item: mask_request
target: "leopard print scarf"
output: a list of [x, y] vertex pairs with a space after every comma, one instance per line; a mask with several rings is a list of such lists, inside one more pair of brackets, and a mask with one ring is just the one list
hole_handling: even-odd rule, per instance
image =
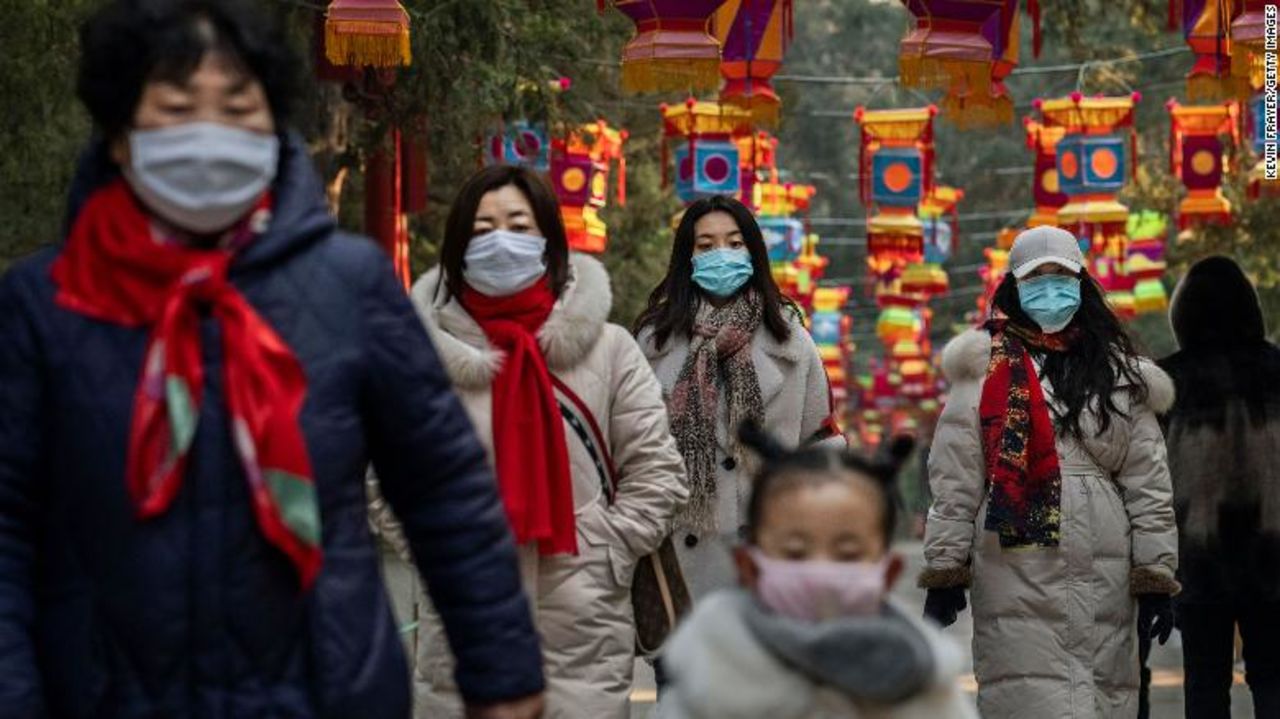
[[764, 424], [763, 398], [751, 353], [751, 340], [762, 321], [762, 304], [758, 294], [748, 291], [720, 309], [703, 302], [698, 311], [687, 357], [672, 391], [669, 406], [673, 434], [686, 464], [691, 498], [676, 520], [677, 529], [696, 532], [717, 530], [717, 480], [716, 463], [718, 414], [721, 388], [727, 403], [727, 431], [730, 451], [744, 474], [751, 475], [755, 459], [738, 443], [737, 428], [748, 419]]

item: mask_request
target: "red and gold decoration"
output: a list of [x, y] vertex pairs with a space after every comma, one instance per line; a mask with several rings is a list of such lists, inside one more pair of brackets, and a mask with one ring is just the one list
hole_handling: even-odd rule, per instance
[[1061, 188], [1057, 164], [1057, 146], [1066, 133], [1066, 126], [1048, 126], [1030, 117], [1024, 119], [1027, 147], [1034, 152], [1034, 166], [1033, 193], [1035, 209], [1027, 224], [1028, 228], [1045, 225], [1054, 226], [1058, 225], [1058, 211], [1067, 204], [1068, 198]]
[[850, 337], [852, 326], [852, 318], [842, 312], [850, 294], [848, 287], [822, 287], [813, 292], [810, 320], [810, 332], [821, 358], [829, 380], [833, 402], [837, 408], [847, 407], [849, 392], [848, 371], [849, 361], [854, 350]]
[[609, 175], [614, 164], [618, 167], [616, 199], [619, 205], [625, 205], [626, 171], [624, 144], [628, 136], [626, 131], [612, 128], [603, 119], [580, 126], [564, 138], [552, 141], [550, 172], [552, 183], [559, 199], [569, 245], [572, 250], [593, 253], [602, 253], [607, 247], [607, 228], [598, 212], [607, 205]]
[[411, 59], [409, 15], [397, 0], [333, 0], [328, 6], [325, 16], [324, 39], [325, 56], [331, 64], [341, 67], [363, 67], [386, 68], [410, 65]]
[[1232, 206], [1223, 194], [1222, 185], [1225, 173], [1225, 156], [1228, 146], [1224, 144], [1224, 139], [1230, 143], [1229, 149], [1239, 146], [1240, 106], [1235, 100], [1213, 105], [1182, 105], [1171, 99], [1167, 105], [1171, 120], [1171, 148], [1170, 159], [1172, 172], [1186, 187], [1188, 194], [1178, 205], [1178, 226], [1183, 229], [1206, 223], [1226, 224], [1232, 220]]
[[[710, 18], [726, 0], [613, 0], [613, 6], [636, 24], [636, 34], [622, 50], [622, 85], [624, 90], [633, 93], [680, 91], [691, 92], [716, 89], [720, 80], [721, 45], [709, 32]], [[603, 0], [598, 0], [599, 7], [603, 9]]]
[[[900, 43], [899, 76], [903, 86], [945, 90], [942, 106], [944, 117], [962, 127], [985, 126], [1011, 122], [1013, 118], [1013, 103], [1003, 82], [1018, 64], [1019, 48], [1018, 0], [902, 0], [916, 23]], [[1030, 6], [1035, 32], [1033, 44], [1038, 57], [1040, 42], [1038, 0], [1031, 0]]]
[[781, 102], [770, 81], [780, 67], [793, 33], [793, 0], [726, 0], [713, 17], [714, 34], [722, 47], [720, 71], [725, 81], [719, 95], [721, 102], [749, 110], [756, 124], [775, 125], [779, 119]]

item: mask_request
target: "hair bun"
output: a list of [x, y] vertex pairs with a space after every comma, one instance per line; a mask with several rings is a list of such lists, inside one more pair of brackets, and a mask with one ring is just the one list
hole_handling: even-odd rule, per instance
[[911, 456], [916, 444], [914, 438], [908, 435], [897, 435], [887, 442], [881, 444], [872, 462], [876, 477], [886, 484], [892, 484], [901, 468]]

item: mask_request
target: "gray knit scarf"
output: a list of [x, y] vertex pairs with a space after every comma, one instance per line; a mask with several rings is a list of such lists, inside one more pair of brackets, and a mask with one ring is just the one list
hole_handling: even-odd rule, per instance
[[764, 424], [764, 406], [759, 382], [751, 355], [751, 341], [762, 321], [762, 303], [757, 293], [749, 291], [719, 309], [705, 302], [698, 309], [687, 357], [672, 391], [669, 406], [673, 433], [686, 465], [691, 498], [676, 520], [676, 529], [697, 532], [717, 530], [716, 432], [721, 387], [725, 394], [729, 448], [743, 473], [750, 473], [756, 462], [738, 443], [737, 428], [748, 419]]

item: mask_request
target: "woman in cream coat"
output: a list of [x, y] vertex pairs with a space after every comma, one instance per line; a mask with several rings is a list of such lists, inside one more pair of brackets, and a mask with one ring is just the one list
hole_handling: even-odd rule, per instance
[[[514, 235], [517, 245], [532, 235], [546, 239], [544, 260], [549, 285], [561, 284], [548, 317], [536, 334], [538, 348], [553, 379], [561, 411], [574, 418], [561, 420], [569, 459], [577, 554], [546, 554], [534, 542], [521, 545], [521, 570], [541, 635], [548, 686], [546, 717], [606, 719], [628, 717], [635, 645], [630, 586], [636, 561], [655, 550], [669, 532], [671, 519], [686, 499], [683, 465], [670, 434], [661, 389], [638, 345], [625, 329], [607, 322], [612, 300], [609, 278], [601, 263], [584, 255], [569, 255], [554, 195], [540, 178], [520, 168], [486, 168], [464, 188], [451, 213], [442, 266], [421, 277], [411, 294], [447, 371], [483, 442], [494, 457], [494, 384], [506, 358], [491, 341], [448, 280], [451, 262], [468, 285], [482, 285], [481, 256], [465, 252], [467, 244], [496, 229]], [[461, 717], [451, 658], [439, 619], [419, 591], [419, 618], [415, 671], [416, 717]], [[616, 468], [617, 488], [608, 486], [601, 452], [589, 450], [574, 423], [591, 437], [594, 419]], [[519, 253], [512, 244], [497, 269], [520, 268]]]
[[929, 590], [925, 612], [946, 626], [965, 608], [965, 590], [971, 589], [975, 631], [973, 651], [980, 714], [987, 719], [1035, 716], [1039, 719], [1106, 719], [1137, 716], [1139, 675], [1137, 636], [1141, 633], [1166, 639], [1173, 626], [1170, 597], [1176, 593], [1177, 541], [1165, 444], [1155, 415], [1172, 405], [1171, 380], [1151, 362], [1139, 358], [1087, 271], [1075, 237], [1058, 228], [1036, 228], [1020, 234], [1009, 255], [1011, 271], [993, 297], [997, 315], [982, 327], [961, 333], [943, 352], [943, 369], [950, 383], [949, 397], [935, 433], [929, 463], [933, 501], [927, 524], [924, 551], [927, 563], [919, 584]]

